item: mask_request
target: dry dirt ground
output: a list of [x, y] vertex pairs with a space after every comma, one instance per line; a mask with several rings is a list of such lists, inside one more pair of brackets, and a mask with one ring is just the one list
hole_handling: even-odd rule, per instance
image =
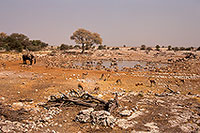
[[[80, 133], [85, 132], [167, 132], [200, 132], [200, 78], [198, 74], [187, 73], [187, 74], [162, 73], [145, 71], [143, 72], [110, 72], [94, 70], [84, 70], [57, 68], [46, 68], [42, 62], [38, 62], [32, 66], [23, 65], [21, 60], [15, 61], [9, 61], [1, 60], [1, 63], [6, 64], [6, 67], [1, 66], [0, 73], [0, 132], [74, 132]], [[48, 109], [38, 106], [48, 101], [50, 95], [59, 95], [59, 91], [65, 93], [71, 89], [77, 89], [80, 83], [88, 93], [106, 100], [114, 97], [114, 93], [118, 93], [120, 107], [114, 111], [113, 116], [117, 119], [114, 128], [97, 125], [93, 125], [90, 123], [83, 123], [75, 122], [74, 120], [77, 114], [83, 109], [88, 109], [86, 107], [75, 105], [64, 105], [61, 107], [53, 107]], [[152, 77], [153, 75], [156, 81], [156, 85], [151, 86], [148, 77]], [[110, 77], [107, 81], [100, 80], [101, 74], [110, 75]], [[124, 110], [131, 110], [131, 114], [126, 116], [119, 115]], [[88, 73], [83, 80], [82, 73], [88, 72]], [[122, 83], [118, 85], [115, 81], [121, 79]], [[166, 85], [176, 93], [173, 93], [168, 90]], [[99, 87], [99, 90], [95, 91], [94, 87]], [[184, 78], [184, 82], [180, 79]]]

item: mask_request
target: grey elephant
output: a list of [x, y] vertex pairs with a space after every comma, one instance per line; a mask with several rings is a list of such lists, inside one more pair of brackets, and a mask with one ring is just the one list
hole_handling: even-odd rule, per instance
[[30, 62], [30, 64], [31, 66], [34, 60], [34, 65], [36, 63], [36, 59], [34, 55], [30, 54], [24, 54], [23, 56], [22, 54], [23, 64], [27, 64], [26, 61], [27, 60], [31, 61]]

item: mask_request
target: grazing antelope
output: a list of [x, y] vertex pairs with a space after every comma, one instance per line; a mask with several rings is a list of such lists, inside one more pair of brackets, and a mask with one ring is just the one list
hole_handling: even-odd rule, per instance
[[99, 92], [100, 88], [101, 87], [96, 86], [94, 89], [93, 94], [97, 94]]
[[184, 83], [185, 83], [185, 80], [184, 79], [180, 79], [181, 82]]
[[6, 64], [5, 63], [1, 63], [2, 68], [6, 69], [4, 68], [6, 68]]
[[[105, 74], [101, 74], [101, 77], [98, 79], [101, 80], [107, 81], [110, 77], [112, 75], [108, 74], [107, 75]], [[105, 78], [104, 79], [104, 77], [105, 77]]]
[[101, 78], [100, 76], [99, 80], [102, 80], [104, 76], [104, 74], [101, 74]]
[[78, 89], [84, 90], [82, 85], [79, 83], [78, 85]]
[[87, 77], [88, 73], [89, 72], [84, 72], [86, 73], [82, 73], [82, 79], [84, 79], [86, 75]]
[[156, 85], [156, 81], [154, 80], [150, 80], [150, 82], [152, 87], [152, 84]]
[[156, 85], [156, 81], [152, 79], [150, 79], [152, 77], [150, 77], [148, 78], [150, 82], [152, 88], [153, 83], [155, 85]]
[[109, 74], [107, 74], [106, 78], [103, 80], [105, 81], [109, 79], [111, 75]]
[[143, 83], [136, 83], [135, 86], [143, 85]]
[[116, 84], [119, 85], [120, 84], [121, 86], [122, 82], [121, 79], [117, 79], [119, 80], [116, 80]]

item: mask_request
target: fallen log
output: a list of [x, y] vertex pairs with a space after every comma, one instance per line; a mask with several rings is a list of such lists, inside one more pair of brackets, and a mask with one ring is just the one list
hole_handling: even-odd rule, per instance
[[114, 99], [115, 100], [110, 100], [107, 102], [105, 107], [107, 107], [105, 109], [109, 112], [111, 113], [113, 110], [119, 106], [118, 97], [117, 92], [116, 95]]
[[91, 98], [100, 102], [101, 103], [106, 104], [107, 102], [102, 99], [91, 95], [87, 93], [88, 94], [84, 94], [80, 97], [82, 98], [86, 97]]
[[[68, 103], [68, 104], [72, 103], [76, 105], [87, 106], [85, 107], [90, 107], [94, 108], [98, 110], [98, 109], [105, 110], [109, 112], [111, 112], [116, 108], [119, 106], [118, 98], [117, 93], [114, 99], [115, 100], [112, 100], [106, 101], [102, 99], [91, 95], [92, 94], [84, 93], [84, 94], [80, 96], [81, 95], [74, 95], [70, 96], [71, 92], [70, 91], [67, 95], [59, 91], [59, 93], [62, 95], [58, 98], [55, 96], [50, 96], [51, 98], [47, 103], [46, 107], [59, 107], [63, 106], [63, 105]], [[74, 93], [76, 93], [76, 91], [74, 90], [70, 90]]]
[[66, 102], [73, 102], [75, 104], [84, 106], [89, 107], [94, 107], [98, 104], [90, 103], [89, 103], [76, 99], [65, 99]]
[[173, 90], [168, 87], [167, 88], [170, 92], [171, 93], [175, 93]]

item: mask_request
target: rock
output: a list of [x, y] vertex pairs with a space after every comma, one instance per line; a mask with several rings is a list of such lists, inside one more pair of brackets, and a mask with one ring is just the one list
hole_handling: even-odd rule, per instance
[[130, 120], [139, 116], [143, 114], [141, 111], [137, 111], [133, 113], [132, 114], [132, 115], [126, 119]]
[[113, 128], [115, 124], [116, 119], [112, 116], [108, 116], [107, 119], [107, 125]]
[[120, 112], [120, 115], [123, 116], [130, 116], [132, 112], [132, 110], [122, 110], [124, 111]]
[[78, 113], [75, 120], [80, 122], [87, 123], [85, 122], [90, 122], [94, 124], [95, 126], [95, 124], [99, 125], [104, 126], [114, 127], [116, 119], [111, 115], [110, 114], [109, 112], [103, 110], [99, 111], [94, 111], [94, 109], [92, 108], [88, 108], [90, 109], [83, 110]]
[[13, 103], [12, 106], [13, 107], [17, 109], [19, 109], [23, 107], [25, 105], [21, 102], [16, 102], [18, 103]]
[[2, 131], [6, 133], [11, 132], [10, 128], [7, 126], [3, 126], [1, 129]]
[[183, 132], [196, 132], [194, 131], [199, 129], [199, 126], [193, 123], [186, 123], [188, 124], [184, 124], [181, 126], [180, 127]]
[[91, 108], [84, 110], [80, 111], [76, 117], [76, 121], [83, 122], [83, 123], [90, 122], [91, 122], [90, 116], [92, 111], [95, 109], [92, 108]]
[[98, 95], [99, 99], [100, 98], [104, 96], [101, 94]]
[[157, 125], [155, 124], [157, 123], [152, 122], [151, 123], [147, 123], [143, 126], [146, 126], [150, 128], [152, 130], [149, 132], [158, 133], [159, 131], [159, 129]]
[[104, 126], [114, 127], [115, 124], [114, 124], [116, 120], [115, 119], [113, 116], [111, 116], [109, 112], [103, 110], [101, 111], [95, 111], [91, 113], [92, 123]]
[[116, 122], [116, 124], [120, 127], [124, 129], [127, 129], [133, 127], [136, 123], [137, 125], [137, 122], [129, 121], [125, 119], [118, 119]]
[[3, 100], [4, 102], [5, 98], [4, 97], [0, 97], [0, 100]]

